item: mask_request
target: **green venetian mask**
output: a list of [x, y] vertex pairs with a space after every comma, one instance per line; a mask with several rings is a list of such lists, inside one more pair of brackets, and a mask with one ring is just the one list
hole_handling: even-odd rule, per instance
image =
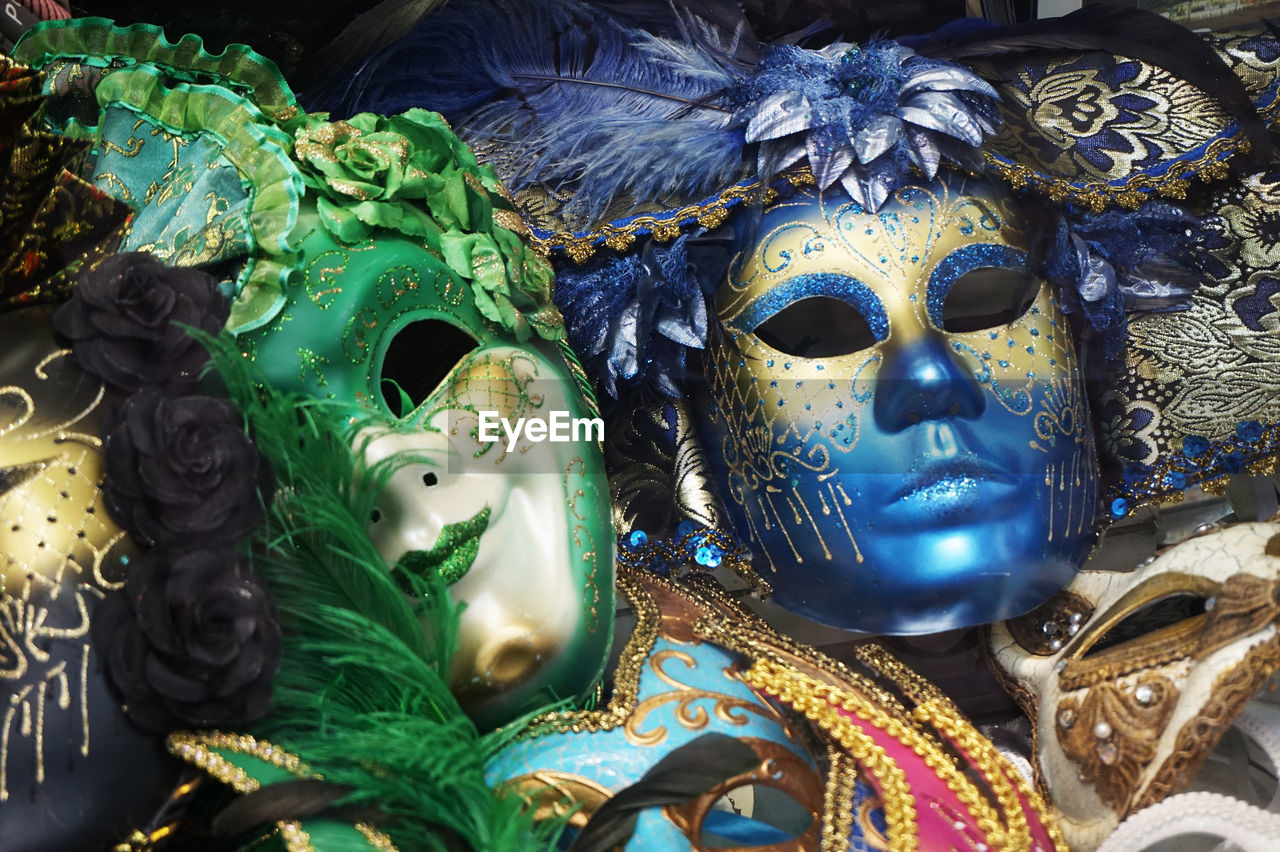
[[[416, 110], [391, 120], [364, 115], [334, 124], [308, 117], [294, 124], [295, 154], [309, 189], [293, 236], [302, 258], [282, 311], [268, 324], [238, 337], [242, 347], [275, 385], [358, 406], [382, 424], [363, 431], [361, 442], [368, 463], [399, 453], [411, 460], [393, 474], [369, 522], [369, 534], [390, 566], [447, 565], [453, 597], [465, 603], [453, 673], [453, 690], [481, 724], [500, 724], [551, 699], [582, 696], [595, 686], [610, 646], [613, 608], [613, 555], [607, 486], [596, 436], [564, 428], [568, 441], [482, 440], [480, 416], [527, 422], [583, 421], [596, 413], [579, 368], [560, 338], [564, 328], [549, 299], [550, 271], [516, 233], [495, 223], [509, 213], [498, 184], [434, 114]], [[457, 541], [457, 554], [440, 552], [449, 541]]]

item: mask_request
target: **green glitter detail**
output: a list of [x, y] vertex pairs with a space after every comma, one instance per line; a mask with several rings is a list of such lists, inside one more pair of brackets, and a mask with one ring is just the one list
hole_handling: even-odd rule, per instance
[[397, 574], [405, 574], [415, 577], [422, 577], [434, 571], [450, 586], [466, 575], [477, 556], [481, 536], [488, 527], [491, 511], [489, 507], [485, 507], [470, 519], [445, 526], [436, 542], [430, 550], [416, 550], [405, 553], [397, 562], [393, 570]]

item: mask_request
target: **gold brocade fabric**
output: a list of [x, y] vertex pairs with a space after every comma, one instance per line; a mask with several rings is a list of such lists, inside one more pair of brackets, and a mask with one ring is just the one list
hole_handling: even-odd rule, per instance
[[1180, 488], [1204, 480], [1210, 489], [1225, 484], [1221, 475], [1243, 471], [1270, 472], [1280, 439], [1280, 295], [1280, 165], [1274, 165], [1215, 191], [1207, 205], [1204, 222], [1212, 235], [1208, 254], [1200, 259], [1206, 274], [1187, 311], [1131, 316], [1125, 368], [1097, 402], [1101, 455], [1118, 481], [1112, 493], [1136, 504], [1175, 499]]
[[88, 149], [87, 143], [66, 139], [38, 129], [45, 98], [40, 94], [42, 75], [0, 55], [0, 195], [0, 309], [63, 299], [74, 283], [75, 274], [83, 264], [116, 251], [131, 216], [128, 207], [111, 199], [75, 174]]
[[[1153, 64], [1100, 51], [1063, 53], [1011, 67], [978, 66], [974, 69], [993, 83], [1002, 96], [1003, 128], [985, 152], [988, 165], [1016, 186], [1029, 186], [1057, 201], [1067, 200], [1096, 210], [1115, 203], [1132, 208], [1155, 197], [1184, 199], [1193, 179], [1210, 180], [1226, 176], [1226, 162], [1250, 147], [1219, 102], [1194, 84]], [[1276, 79], [1280, 71], [1280, 44], [1270, 32], [1258, 28], [1206, 36], [1206, 40], [1240, 79], [1262, 117], [1270, 122], [1278, 111]]]

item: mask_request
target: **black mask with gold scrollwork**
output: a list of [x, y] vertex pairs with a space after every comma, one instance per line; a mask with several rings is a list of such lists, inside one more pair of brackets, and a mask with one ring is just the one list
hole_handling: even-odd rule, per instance
[[[55, 343], [47, 308], [27, 308], [0, 315], [0, 513], [0, 577], [0, 690], [6, 698], [0, 711], [0, 832], [6, 849], [25, 852], [58, 848], [101, 848], [147, 822], [177, 779], [178, 769], [155, 739], [128, 723], [117, 698], [109, 692], [99, 649], [91, 641], [90, 628], [103, 596], [121, 588], [136, 545], [106, 512], [100, 490], [105, 474], [99, 427], [103, 412], [104, 386], [81, 372], [68, 351]], [[130, 784], [115, 783], [123, 767], [128, 767]]]

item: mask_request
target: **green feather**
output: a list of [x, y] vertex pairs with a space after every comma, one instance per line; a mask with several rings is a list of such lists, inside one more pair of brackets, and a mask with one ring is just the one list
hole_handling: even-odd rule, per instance
[[[340, 804], [376, 804], [389, 818], [378, 825], [403, 849], [448, 849], [451, 836], [482, 852], [545, 849], [564, 828], [563, 820], [535, 824], [518, 797], [499, 798], [485, 781], [485, 761], [510, 741], [519, 725], [482, 735], [465, 715], [448, 688], [449, 664], [456, 647], [459, 611], [448, 596], [446, 580], [437, 569], [412, 576], [413, 596], [406, 595], [365, 533], [378, 493], [399, 466], [421, 460], [400, 455], [367, 467], [351, 447], [364, 418], [346, 407], [270, 389], [229, 340], [203, 337], [230, 397], [241, 407], [256, 444], [274, 468], [278, 482], [276, 498], [255, 540], [254, 565], [266, 580], [276, 603], [285, 642], [270, 714], [251, 731], [295, 753], [327, 780], [354, 789]], [[477, 539], [489, 519], [483, 511], [454, 537]]]

